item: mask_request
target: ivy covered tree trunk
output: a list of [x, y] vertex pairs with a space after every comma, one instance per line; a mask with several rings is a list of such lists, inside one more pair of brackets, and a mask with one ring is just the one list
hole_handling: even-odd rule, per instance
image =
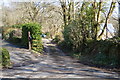
[[99, 5], [98, 8], [99, 8], [96, 15], [96, 18], [95, 29], [96, 27], [95, 38], [93, 39], [97, 40], [97, 37], [99, 29], [98, 27], [100, 23], [100, 16], [102, 9], [102, 0], [100, 0], [99, 4], [97, 5]]
[[67, 15], [66, 8], [66, 1], [64, 1], [60, 0], [61, 5], [63, 12], [63, 16], [64, 26], [68, 25], [67, 24], [67, 17], [66, 13]]
[[68, 25], [71, 21], [75, 19], [75, 10], [74, 6], [75, 6], [74, 0], [68, 0], [70, 1], [63, 0], [59, 0], [61, 4], [61, 6], [63, 13], [62, 11], [63, 16], [64, 26]]
[[91, 20], [93, 24], [92, 27], [93, 25], [92, 30], [92, 34], [93, 34], [92, 38], [95, 40], [97, 40], [97, 39], [99, 28], [98, 29], [100, 22], [100, 17], [102, 9], [102, 2], [103, 4], [102, 0], [99, 1], [101, 2], [96, 2], [96, 0], [94, 0], [93, 5], [92, 3], [93, 9], [93, 19]]

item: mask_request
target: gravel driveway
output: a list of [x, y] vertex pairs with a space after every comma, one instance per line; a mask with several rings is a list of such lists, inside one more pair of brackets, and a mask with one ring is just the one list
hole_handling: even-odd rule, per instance
[[45, 49], [45, 50], [44, 54], [39, 54], [31, 52], [27, 49], [21, 48], [4, 41], [2, 42], [2, 46], [8, 49], [10, 53], [11, 57], [11, 60], [13, 64], [13, 68], [9, 69], [6, 69], [2, 70], [2, 73], [1, 78], [90, 78], [87, 80], [93, 80], [93, 78], [96, 78], [101, 80], [102, 79], [106, 80], [110, 79], [114, 80], [116, 78], [120, 78], [119, 74], [118, 74], [115, 72], [111, 72], [106, 70], [93, 67], [92, 67], [78, 63], [78, 60], [73, 59], [70, 57], [65, 55], [62, 51], [57, 48], [55, 44], [50, 43], [50, 40], [44, 39], [43, 38], [43, 42]]

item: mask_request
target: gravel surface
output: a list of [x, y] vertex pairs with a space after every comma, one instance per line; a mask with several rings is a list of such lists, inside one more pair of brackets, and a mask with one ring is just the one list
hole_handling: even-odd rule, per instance
[[73, 59], [70, 57], [65, 55], [62, 51], [57, 48], [55, 44], [50, 43], [50, 40], [46, 39], [43, 39], [43, 45], [44, 43], [45, 50], [44, 54], [40, 54], [34, 53], [30, 51], [27, 49], [21, 48], [4, 41], [2, 43], [2, 47], [3, 47], [7, 48], [10, 53], [11, 57], [11, 60], [13, 64], [13, 67], [10, 69], [3, 69], [2, 72], [1, 78], [90, 78], [89, 80], [93, 80], [92, 78], [98, 78], [106, 80], [115, 78], [119, 78], [120, 80], [120, 77], [118, 73], [109, 71], [106, 70], [93, 67], [92, 67], [78, 63], [78, 60]]

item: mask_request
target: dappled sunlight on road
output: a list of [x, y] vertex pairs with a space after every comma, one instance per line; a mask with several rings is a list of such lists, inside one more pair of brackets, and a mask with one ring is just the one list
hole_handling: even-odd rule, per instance
[[[53, 44], [48, 41], [46, 43], [46, 40], [42, 40], [45, 41], [44, 44], [45, 49], [44, 54], [39, 55], [35, 53], [31, 52], [30, 51], [26, 49], [13, 46], [6, 42], [3, 42], [3, 46], [5, 47], [10, 51], [11, 59], [14, 64], [13, 63], [13, 68], [9, 69], [4, 69], [2, 74], [4, 78], [37, 78], [117, 78], [120, 76], [117, 73], [108, 71], [101, 69], [96, 68], [87, 66], [77, 62], [79, 61], [74, 59], [73, 59], [70, 57], [65, 55], [62, 51], [57, 48], [55, 44]], [[4, 45], [8, 44], [6, 45], [8, 46], [4, 46]]]

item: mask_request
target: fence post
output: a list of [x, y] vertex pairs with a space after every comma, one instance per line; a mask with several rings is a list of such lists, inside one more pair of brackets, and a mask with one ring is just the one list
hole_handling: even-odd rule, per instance
[[31, 38], [30, 31], [28, 31], [28, 38], [29, 46], [29, 50], [31, 50]]

